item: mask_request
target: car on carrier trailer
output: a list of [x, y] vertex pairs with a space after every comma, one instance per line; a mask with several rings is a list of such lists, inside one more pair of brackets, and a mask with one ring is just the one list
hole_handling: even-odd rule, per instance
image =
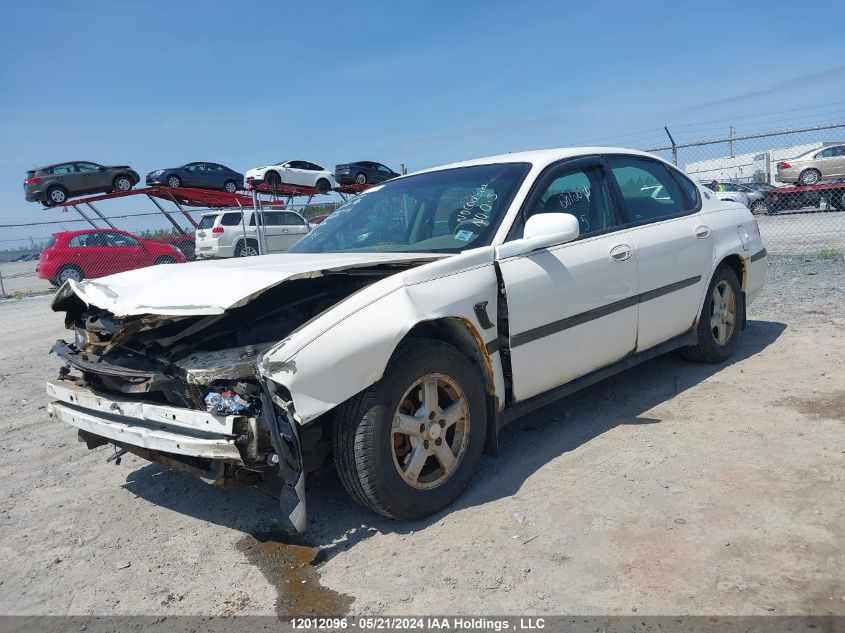
[[738, 348], [748, 305], [760, 293], [766, 274], [766, 252], [754, 217], [743, 204], [721, 201], [664, 160], [633, 150], [594, 147], [513, 153], [448, 165], [393, 179], [350, 200], [284, 254], [137, 270], [92, 282], [66, 282], [51, 306], [64, 314], [71, 336], [52, 347], [65, 366], [47, 385], [50, 415], [75, 427], [89, 448], [108, 444], [223, 486], [237, 483], [275, 487], [288, 529], [301, 532], [306, 528], [305, 480], [331, 457], [347, 492], [366, 509], [398, 519], [418, 519], [446, 507], [467, 487], [484, 450], [495, 452], [501, 427], [517, 417], [642, 361], [679, 348], [693, 361], [724, 362]]

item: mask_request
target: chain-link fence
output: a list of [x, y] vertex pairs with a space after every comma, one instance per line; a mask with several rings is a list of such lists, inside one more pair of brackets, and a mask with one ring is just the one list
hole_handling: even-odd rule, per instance
[[689, 143], [673, 144], [668, 130], [670, 145], [647, 150], [675, 163], [690, 176], [713, 191], [718, 198], [744, 203], [756, 214], [768, 252], [774, 255], [815, 255], [832, 259], [841, 259], [845, 244], [845, 124], [828, 124], [798, 129], [779, 130]]
[[[186, 210], [165, 214], [160, 206], [144, 211], [125, 212], [127, 199], [109, 201], [111, 206], [101, 214], [85, 213], [76, 207], [56, 218], [57, 209], [45, 213], [44, 218], [23, 224], [1, 226], [10, 237], [0, 240], [0, 297], [47, 292], [65, 278], [93, 278], [149, 265], [176, 264], [197, 258], [232, 257], [284, 251], [342, 203], [340, 199], [321, 196], [307, 204], [297, 204], [298, 197], [265, 207], [263, 227], [251, 209]], [[845, 123], [774, 131], [675, 144], [668, 129], [669, 144], [648, 150], [673, 162], [718, 197], [747, 205], [756, 214], [766, 246], [771, 256], [811, 256], [842, 260], [845, 242]], [[121, 210], [120, 214], [110, 213], [111, 208]]]

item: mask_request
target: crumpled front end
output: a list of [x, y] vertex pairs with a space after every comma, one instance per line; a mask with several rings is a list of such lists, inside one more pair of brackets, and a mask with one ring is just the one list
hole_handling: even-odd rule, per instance
[[359, 291], [405, 267], [421, 263], [417, 260], [386, 265], [358, 266], [347, 272], [313, 271], [268, 286], [248, 297], [233, 292], [232, 303], [201, 310], [175, 307], [164, 314], [143, 313], [140, 309], [125, 310], [124, 315], [89, 304], [93, 292], [110, 299], [113, 308], [128, 301], [117, 291], [123, 278], [79, 292], [72, 286], [65, 286], [53, 308], [66, 312], [66, 327], [73, 332], [73, 341], [58, 340], [51, 351], [64, 362], [58, 378], [47, 383], [50, 415], [78, 429], [79, 437], [90, 449], [110, 443], [117, 447], [116, 458], [124, 451], [192, 474], [221, 487], [249, 483], [277, 493], [290, 531], [303, 531], [306, 521], [304, 487], [307, 474], [319, 470], [330, 447], [328, 435], [318, 424], [302, 430], [294, 422], [287, 394], [277, 394], [278, 385], [264, 379], [257, 366], [265, 353], [304, 324], [311, 322]]

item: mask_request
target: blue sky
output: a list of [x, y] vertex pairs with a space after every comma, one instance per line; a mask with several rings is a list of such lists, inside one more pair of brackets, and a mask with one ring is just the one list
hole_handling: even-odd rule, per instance
[[[843, 23], [845, 3], [814, 1], [811, 21], [796, 21], [793, 7], [771, 2], [439, 2], [240, 2], [149, 0], [137, 3], [43, 0], [38, 3], [4, 3], [0, 41], [0, 223], [68, 218], [23, 200], [23, 173], [32, 166], [73, 159], [132, 165], [143, 175], [153, 169], [201, 159], [220, 162], [240, 170], [288, 158], [303, 158], [331, 168], [338, 162], [367, 159], [412, 169], [460, 159], [522, 149], [592, 143], [645, 148], [666, 142], [661, 127], [668, 124], [678, 140], [724, 136], [732, 123], [739, 130], [781, 128], [845, 118], [845, 52], [837, 37], [825, 35], [821, 25]], [[152, 210], [150, 203], [140, 199], [131, 203], [111, 201], [103, 208], [111, 213]], [[2, 239], [47, 235], [58, 228], [4, 229]]]

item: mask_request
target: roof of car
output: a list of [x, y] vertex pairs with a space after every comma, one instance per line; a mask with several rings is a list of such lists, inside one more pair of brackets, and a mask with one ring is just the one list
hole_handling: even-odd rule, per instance
[[71, 236], [88, 233], [111, 232], [116, 232], [132, 236], [137, 238], [137, 236], [121, 229], [103, 228], [90, 228], [88, 229], [83, 229], [71, 231], [63, 231], [52, 233], [56, 236]]
[[661, 158], [643, 151], [616, 147], [594, 147], [576, 147], [543, 149], [509, 153], [484, 157], [465, 161], [457, 162], [421, 170], [414, 173], [421, 173], [445, 169], [489, 164], [506, 163], [518, 163], [522, 162], [547, 164], [568, 158], [597, 154], [632, 154], [661, 159]]

